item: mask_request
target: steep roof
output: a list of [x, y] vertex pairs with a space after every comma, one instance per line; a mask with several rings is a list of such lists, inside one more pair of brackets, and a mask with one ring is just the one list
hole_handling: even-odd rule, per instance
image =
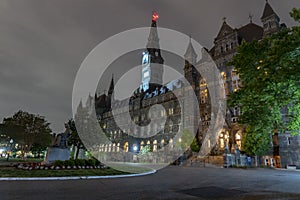
[[257, 40], [258, 40], [262, 39], [263, 35], [263, 28], [260, 26], [251, 22], [246, 25], [238, 29], [238, 35], [243, 39], [248, 42], [250, 42], [256, 39]]
[[184, 55], [185, 59], [192, 64], [195, 64], [197, 57], [196, 51], [195, 50], [192, 44], [191, 37], [186, 51]]
[[159, 39], [157, 30], [157, 26], [156, 21], [151, 20], [153, 21], [152, 22], [150, 32], [148, 39], [148, 42], [146, 46], [148, 48], [152, 48], [159, 49]]
[[209, 54], [213, 57], [215, 53], [215, 46], [214, 46], [209, 50]]
[[265, 6], [262, 17], [260, 18], [263, 19], [270, 16], [274, 14], [277, 15], [272, 8], [268, 2], [267, 0]]
[[217, 38], [219, 38], [223, 36], [224, 35], [228, 35], [226, 34], [231, 33], [235, 30], [227, 24], [225, 20], [224, 21], [220, 30], [217, 36]]

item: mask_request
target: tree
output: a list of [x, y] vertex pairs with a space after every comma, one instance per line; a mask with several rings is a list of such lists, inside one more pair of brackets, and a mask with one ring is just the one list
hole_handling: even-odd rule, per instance
[[290, 15], [293, 19], [294, 17], [294, 20], [300, 22], [300, 9], [295, 8], [294, 7], [290, 13]]
[[11, 117], [7, 118], [4, 118], [3, 123], [3, 130], [5, 134], [14, 140], [14, 142], [19, 144], [21, 152], [22, 158], [25, 159], [25, 153], [29, 152], [32, 148], [34, 144], [43, 147], [44, 149], [50, 144], [51, 140], [51, 130], [49, 126], [50, 124], [46, 121], [44, 117], [37, 115], [32, 114], [20, 110]]
[[[289, 132], [294, 135], [299, 133], [300, 129], [300, 67], [300, 27], [293, 27], [284, 29], [268, 38], [265, 38], [260, 41], [254, 41], [250, 43], [244, 43], [238, 48], [238, 52], [231, 63], [235, 68], [239, 74], [242, 84], [241, 89], [230, 95], [229, 106], [241, 106], [241, 114], [240, 122], [246, 126], [246, 136], [243, 141], [246, 152], [250, 154], [260, 155], [265, 153], [269, 148], [271, 144], [271, 135], [275, 132]], [[299, 10], [293, 9], [291, 15], [299, 20]]]
[[82, 141], [79, 136], [76, 128], [75, 123], [73, 119], [70, 119], [68, 122], [68, 124], [70, 128], [71, 134], [68, 140], [69, 145], [73, 145], [75, 147], [74, 158], [75, 159], [77, 159], [79, 154], [79, 150], [81, 149], [85, 149], [84, 144], [83, 145]]
[[190, 147], [193, 152], [197, 152], [197, 154], [200, 150], [200, 146], [197, 140], [197, 138], [194, 138], [190, 146]]

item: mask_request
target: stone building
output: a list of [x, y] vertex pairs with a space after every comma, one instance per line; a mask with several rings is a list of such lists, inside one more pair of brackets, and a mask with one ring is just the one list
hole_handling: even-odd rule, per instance
[[[266, 2], [261, 19], [262, 25], [263, 26], [253, 23], [251, 14], [249, 17], [249, 23], [239, 28], [233, 28], [226, 22], [226, 18], [223, 19], [223, 23], [219, 32], [214, 40], [214, 45], [209, 52], [219, 69], [222, 76], [225, 81], [225, 89], [227, 95], [238, 90], [242, 84], [236, 71], [232, 65], [231, 67], [228, 63], [232, 60], [233, 56], [237, 53], [237, 47], [243, 43], [241, 42], [250, 42], [254, 40], [260, 40], [264, 37], [267, 37], [275, 33], [286, 26], [285, 24], [280, 24], [280, 19], [271, 6], [268, 2]], [[226, 124], [224, 130], [222, 134], [220, 134], [219, 145], [221, 149], [227, 144], [230, 151], [233, 152], [236, 147], [242, 150], [243, 127], [239, 127], [238, 120], [240, 113], [240, 107], [234, 107], [232, 108], [228, 108], [226, 119]], [[278, 151], [274, 153], [277, 157]], [[273, 139], [277, 141], [277, 137]]]
[[[148, 145], [154, 152], [168, 144], [175, 144], [174, 137], [181, 125], [188, 126], [197, 124], [199, 119], [200, 122], [197, 133], [197, 141], [201, 145], [206, 132], [211, 122], [211, 117], [212, 106], [206, 80], [200, 75], [194, 66], [201, 66], [202, 59], [196, 64], [197, 54], [190, 40], [185, 55], [185, 63], [183, 67], [185, 78], [193, 88], [193, 91], [197, 98], [200, 114], [191, 120], [188, 115], [181, 118], [182, 111], [180, 107], [182, 99], [186, 86], [182, 80], [173, 80], [166, 85], [162, 85], [162, 80], [164, 59], [159, 46], [159, 42], [156, 19], [152, 19], [151, 30], [148, 38], [148, 42], [142, 56], [142, 82], [140, 87], [129, 99], [121, 100], [115, 100], [113, 106], [111, 103], [113, 99], [114, 85], [114, 78], [112, 78], [107, 94], [97, 95], [88, 98], [87, 107], [95, 104], [96, 108], [96, 113], [101, 126], [105, 131], [106, 135], [113, 143], [109, 145], [100, 145], [100, 151], [107, 152], [119, 152], [121, 148], [125, 152], [138, 152]], [[207, 51], [216, 64], [223, 80], [226, 95], [239, 89], [242, 84], [236, 71], [233, 66], [228, 65], [237, 51], [237, 47], [244, 42], [250, 42], [254, 40], [260, 40], [273, 34], [285, 27], [285, 24], [280, 24], [280, 19], [267, 1], [261, 18], [262, 26], [255, 24], [252, 20], [252, 16], [249, 16], [249, 23], [239, 28], [234, 28], [230, 26], [224, 18], [220, 29], [215, 39], [213, 47]], [[227, 112], [225, 122], [223, 129], [220, 133], [216, 145], [213, 146], [211, 153], [220, 155], [226, 150], [232, 152], [243, 149], [242, 142], [244, 132], [243, 127], [238, 126], [238, 119], [240, 115], [240, 107], [234, 107], [232, 108], [227, 108]], [[285, 136], [284, 142], [279, 143], [277, 135], [273, 138], [274, 150], [274, 156], [270, 154], [269, 162], [274, 162], [280, 165], [279, 154], [279, 146], [283, 146], [281, 154], [289, 156], [290, 152], [286, 147], [292, 143], [296, 145], [295, 148], [299, 148], [296, 138], [294, 143], [289, 136]], [[130, 118], [120, 117], [117, 124], [112, 112], [112, 106], [118, 112], [117, 114], [121, 116], [126, 109], [129, 110]], [[164, 111], [157, 113], [149, 108], [157, 104], [164, 106]], [[155, 117], [155, 123], [147, 129], [143, 129], [149, 122], [149, 117]], [[138, 132], [139, 135], [132, 136], [132, 132]], [[137, 131], [135, 124], [142, 128]], [[288, 159], [283, 158], [285, 163], [289, 163]], [[165, 119], [167, 123], [161, 123]], [[277, 160], [273, 160], [273, 156]]]
[[[142, 82], [140, 86], [129, 99], [119, 100], [114, 100], [113, 94], [114, 86], [114, 78], [112, 78], [107, 95], [106, 93], [99, 96], [95, 95], [95, 101], [96, 111], [101, 127], [105, 130], [106, 136], [111, 140], [112, 145], [108, 146], [104, 145], [100, 147], [100, 151], [107, 152], [119, 152], [121, 148], [125, 152], [138, 152], [148, 145], [153, 153], [169, 144], [169, 147], [173, 147], [182, 138], [177, 138], [177, 141], [174, 141], [174, 137], [179, 130], [181, 125], [186, 128], [195, 126], [199, 118], [192, 113], [191, 116], [184, 116], [181, 107], [184, 103], [189, 104], [189, 102], [184, 101], [185, 95], [187, 89], [184, 80], [178, 79], [163, 85], [163, 66], [164, 62], [159, 45], [159, 40], [157, 30], [157, 22], [153, 18], [147, 44], [145, 49], [142, 53]], [[194, 67], [197, 55], [190, 40], [185, 55], [185, 60], [184, 73], [187, 80], [192, 87], [197, 97], [200, 98], [199, 90], [200, 76]], [[206, 92], [202, 99], [203, 104], [208, 101], [207, 87]], [[160, 104], [164, 109], [158, 111], [152, 106]], [[130, 117], [126, 117], [126, 110], [129, 110]], [[152, 121], [151, 126], [146, 127], [150, 122], [150, 118]], [[89, 97], [88, 103], [93, 97]], [[115, 113], [111, 112], [113, 107]], [[188, 106], [191, 107], [192, 103]], [[206, 114], [209, 115], [208, 111]]]

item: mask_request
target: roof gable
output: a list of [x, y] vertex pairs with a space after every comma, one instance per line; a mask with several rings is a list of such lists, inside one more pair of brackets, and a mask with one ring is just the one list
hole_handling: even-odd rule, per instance
[[261, 18], [262, 19], [266, 18], [274, 14], [277, 16], [277, 15], [272, 8], [268, 2], [267, 1], [264, 9], [263, 14]]
[[224, 21], [220, 30], [217, 36], [217, 38], [220, 38], [231, 33], [233, 33], [234, 29], [227, 24], [226, 21]]

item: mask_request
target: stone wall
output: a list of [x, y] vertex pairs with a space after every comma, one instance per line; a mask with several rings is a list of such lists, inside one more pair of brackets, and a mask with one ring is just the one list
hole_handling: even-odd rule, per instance
[[298, 169], [299, 167], [300, 169], [300, 136], [292, 136], [288, 134], [279, 134], [279, 151], [281, 162], [281, 166], [284, 168], [288, 166], [286, 165], [296, 165]]

